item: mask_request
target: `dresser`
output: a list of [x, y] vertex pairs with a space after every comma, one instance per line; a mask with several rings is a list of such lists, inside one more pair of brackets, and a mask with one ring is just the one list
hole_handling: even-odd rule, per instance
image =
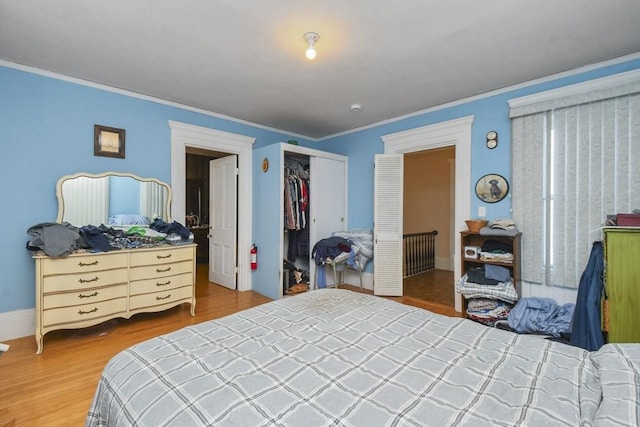
[[150, 248], [127, 249], [96, 253], [75, 253], [63, 258], [54, 258], [38, 253], [34, 254], [36, 293], [36, 322], [35, 335], [38, 355], [43, 351], [43, 336], [52, 330], [82, 328], [95, 325], [114, 318], [128, 318], [137, 313], [162, 311], [183, 303], [190, 303], [191, 316], [195, 316], [195, 243], [181, 246], [164, 245]]
[[640, 343], [640, 227], [606, 227], [604, 231], [605, 274], [604, 279], [607, 307], [605, 315], [608, 319], [607, 341], [611, 343]]

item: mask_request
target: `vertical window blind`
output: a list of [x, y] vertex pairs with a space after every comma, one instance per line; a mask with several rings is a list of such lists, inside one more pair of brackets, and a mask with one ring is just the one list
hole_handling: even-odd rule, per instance
[[605, 224], [607, 215], [640, 209], [640, 73], [630, 73], [623, 79], [615, 79], [595, 89], [563, 91], [564, 96], [536, 97], [536, 102], [529, 103], [518, 100], [509, 103], [512, 122], [512, 191], [513, 217], [524, 236], [522, 246], [522, 281], [532, 284], [577, 288], [581, 274], [586, 266], [593, 241], [601, 240], [601, 227]]

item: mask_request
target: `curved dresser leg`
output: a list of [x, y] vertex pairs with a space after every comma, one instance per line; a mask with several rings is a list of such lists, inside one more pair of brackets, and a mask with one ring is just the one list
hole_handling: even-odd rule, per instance
[[36, 354], [41, 354], [43, 350], [43, 335], [41, 334], [36, 334], [35, 337], [37, 346], [37, 350]]
[[196, 302], [194, 298], [191, 304], [191, 311], [190, 309], [191, 316], [195, 316], [195, 308]]

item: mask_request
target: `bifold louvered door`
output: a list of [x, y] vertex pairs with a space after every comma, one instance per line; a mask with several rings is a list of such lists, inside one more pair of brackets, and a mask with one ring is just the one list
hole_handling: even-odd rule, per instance
[[403, 154], [387, 154], [383, 155], [377, 154], [375, 158], [374, 187], [374, 294], [388, 296], [402, 296], [403, 290], [402, 257], [403, 211]]

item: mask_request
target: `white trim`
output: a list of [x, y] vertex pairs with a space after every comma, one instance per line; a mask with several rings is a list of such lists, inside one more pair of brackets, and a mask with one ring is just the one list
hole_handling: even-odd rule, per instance
[[0, 329], [0, 341], [5, 341], [28, 336], [34, 336], [35, 332], [35, 308], [0, 313], [0, 325], [3, 325]]
[[562, 87], [521, 97], [511, 99], [507, 101], [510, 108], [515, 108], [543, 102], [550, 101], [563, 97], [579, 95], [592, 91], [606, 89], [640, 81], [640, 69], [637, 69], [609, 76]]
[[[461, 231], [466, 230], [465, 219], [470, 218], [471, 200], [471, 129], [474, 119], [473, 115], [457, 119], [387, 135], [381, 137], [384, 143], [385, 154], [400, 153], [408, 153], [438, 148], [448, 146], [455, 146], [456, 150], [455, 165], [455, 199], [454, 230], [456, 237]], [[454, 280], [461, 276], [460, 249], [460, 239], [456, 238], [454, 248]], [[462, 296], [456, 293], [455, 302], [455, 311], [462, 312]]]
[[281, 142], [281, 153], [291, 153], [304, 155], [312, 157], [319, 157], [341, 161], [347, 161], [348, 157], [343, 155], [333, 153], [312, 148], [301, 146], [284, 143]]
[[[171, 183], [173, 199], [171, 209], [172, 219], [185, 224], [186, 200], [185, 190], [186, 174], [186, 148], [191, 147], [234, 154], [238, 156], [238, 256], [238, 290], [243, 291], [252, 289], [249, 265], [248, 251], [252, 243], [252, 148], [255, 138], [177, 122], [169, 121], [169, 125], [171, 129]], [[242, 248], [247, 248], [246, 257], [241, 255], [245, 253]]]

